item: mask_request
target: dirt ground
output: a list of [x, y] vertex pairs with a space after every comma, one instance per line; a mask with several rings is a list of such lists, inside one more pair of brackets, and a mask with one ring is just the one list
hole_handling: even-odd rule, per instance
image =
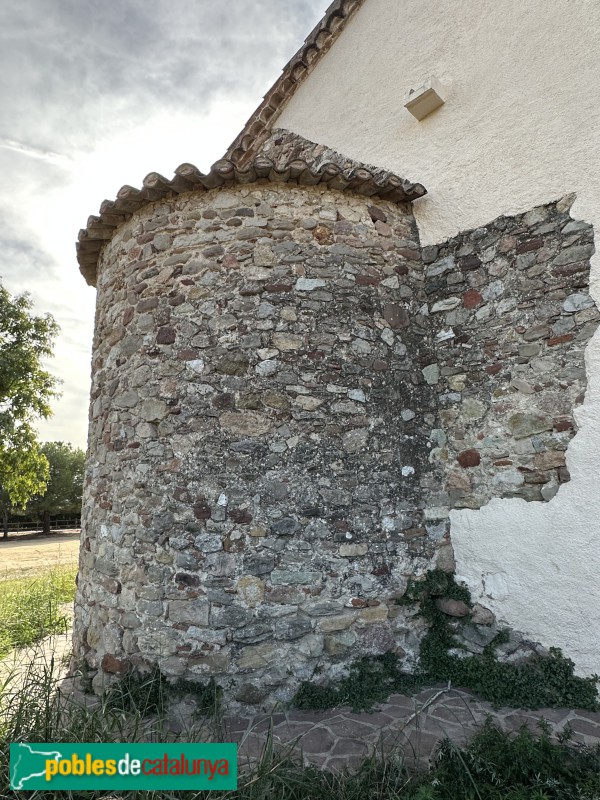
[[11, 534], [7, 542], [0, 539], [0, 581], [24, 577], [30, 577], [43, 572], [52, 567], [60, 565], [77, 565], [79, 546], [79, 531], [62, 532], [58, 531], [46, 536], [38, 534]]

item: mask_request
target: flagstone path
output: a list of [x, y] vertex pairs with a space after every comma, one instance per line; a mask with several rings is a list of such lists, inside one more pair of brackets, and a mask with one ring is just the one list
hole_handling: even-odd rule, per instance
[[515, 732], [523, 725], [539, 732], [539, 722], [544, 718], [555, 738], [568, 726], [572, 731], [571, 741], [576, 745], [595, 745], [600, 743], [600, 712], [574, 711], [562, 709], [541, 709], [534, 711], [506, 708], [494, 710], [490, 704], [478, 699], [469, 692], [440, 685], [423, 691], [414, 696], [394, 695], [372, 713], [356, 713], [344, 708], [317, 713], [296, 711], [248, 719], [227, 717], [224, 721], [224, 734], [240, 745], [240, 767], [255, 760], [266, 746], [270, 734], [274, 745], [299, 755], [304, 762], [330, 771], [356, 767], [363, 759], [374, 752], [398, 755], [411, 768], [426, 768], [440, 741], [447, 737], [460, 747], [479, 730], [488, 716], [504, 731]]

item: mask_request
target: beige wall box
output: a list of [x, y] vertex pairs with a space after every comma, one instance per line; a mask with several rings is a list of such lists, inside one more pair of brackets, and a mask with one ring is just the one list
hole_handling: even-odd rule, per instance
[[411, 89], [405, 99], [404, 106], [416, 119], [420, 121], [445, 103], [444, 90], [437, 78], [432, 76], [421, 85], [415, 89]]

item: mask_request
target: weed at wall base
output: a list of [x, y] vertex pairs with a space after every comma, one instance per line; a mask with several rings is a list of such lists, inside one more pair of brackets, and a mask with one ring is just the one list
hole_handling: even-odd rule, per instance
[[506, 632], [500, 632], [482, 654], [462, 658], [449, 652], [457, 646], [448, 625], [448, 617], [437, 608], [434, 597], [443, 596], [470, 604], [471, 600], [467, 587], [456, 583], [453, 576], [438, 570], [427, 572], [423, 580], [410, 582], [405, 595], [400, 602], [405, 605], [420, 604], [420, 614], [429, 622], [429, 630], [421, 642], [419, 668], [413, 673], [403, 673], [393, 652], [380, 656], [363, 658], [351, 665], [348, 676], [334, 685], [319, 686], [307, 681], [301, 685], [293, 701], [296, 708], [316, 710], [349, 704], [355, 710], [368, 710], [394, 693], [410, 693], [441, 681], [470, 690], [496, 707], [505, 706], [529, 709], [548, 707], [580, 708], [593, 711], [600, 708], [597, 686], [598, 676], [583, 678], [574, 675], [574, 664], [556, 648], [551, 648], [548, 656], [534, 656], [528, 663], [518, 664], [500, 663], [495, 656], [495, 646], [506, 640]]

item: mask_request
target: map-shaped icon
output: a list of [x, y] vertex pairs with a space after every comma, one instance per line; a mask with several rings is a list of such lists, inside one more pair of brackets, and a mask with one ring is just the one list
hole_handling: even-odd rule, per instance
[[14, 790], [25, 790], [29, 788], [25, 783], [35, 778], [45, 778], [46, 774], [46, 763], [49, 759], [57, 761], [63, 757], [62, 753], [54, 750], [43, 750], [35, 749], [31, 746], [25, 743], [19, 743], [11, 746], [11, 788]]

